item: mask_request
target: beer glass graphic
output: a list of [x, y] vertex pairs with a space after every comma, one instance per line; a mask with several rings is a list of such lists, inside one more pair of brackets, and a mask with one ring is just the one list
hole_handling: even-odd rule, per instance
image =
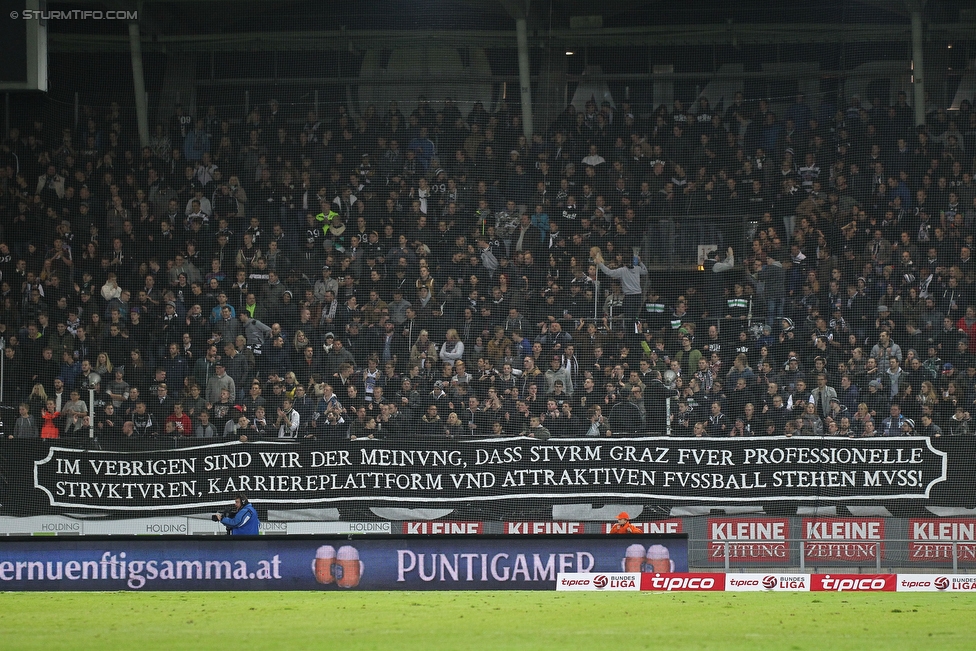
[[364, 569], [357, 549], [351, 546], [341, 546], [336, 553], [336, 561], [333, 567], [333, 572], [338, 586], [344, 588], [352, 588], [358, 586]]
[[336, 551], [331, 545], [325, 545], [318, 548], [312, 564], [312, 569], [317, 582], [321, 584], [330, 584], [334, 582], [333, 567], [335, 563]]
[[622, 561], [622, 567], [624, 572], [641, 572], [645, 559], [645, 548], [640, 544], [632, 544], [626, 548], [624, 559]]
[[662, 545], [652, 545], [647, 548], [646, 559], [646, 572], [652, 572], [667, 573], [674, 572], [675, 568], [675, 563], [670, 558], [669, 549]]

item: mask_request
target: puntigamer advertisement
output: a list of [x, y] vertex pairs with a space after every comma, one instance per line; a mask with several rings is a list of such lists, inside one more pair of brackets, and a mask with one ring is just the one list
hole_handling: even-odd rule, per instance
[[132, 539], [105, 541], [60, 539], [0, 542], [0, 590], [324, 590], [554, 590], [558, 573], [687, 572], [687, 538], [631, 535], [616, 537], [514, 537], [480, 538], [461, 537], [373, 539], [369, 538], [241, 539]]

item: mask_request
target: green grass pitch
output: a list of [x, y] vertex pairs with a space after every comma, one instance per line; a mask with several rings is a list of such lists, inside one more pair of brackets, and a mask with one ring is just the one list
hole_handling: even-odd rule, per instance
[[976, 649], [976, 595], [882, 593], [712, 593], [396, 592], [319, 593], [309, 592], [236, 592], [116, 593], [0, 593], [0, 649], [211, 649], [250, 648], [420, 649], [427, 651], [438, 649], [744, 649], [829, 650]]

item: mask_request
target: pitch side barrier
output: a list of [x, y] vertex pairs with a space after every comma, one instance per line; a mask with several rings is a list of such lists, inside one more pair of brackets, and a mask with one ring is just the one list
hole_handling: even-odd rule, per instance
[[421, 439], [336, 441], [226, 441], [202, 444], [196, 440], [134, 441], [122, 450], [85, 446], [85, 442], [8, 440], [0, 444], [0, 500], [3, 515], [32, 515], [93, 510], [120, 517], [186, 513], [218, 506], [236, 491], [245, 491], [254, 502], [270, 508], [311, 508], [324, 505], [357, 513], [372, 507], [476, 509], [482, 520], [520, 520], [543, 505], [582, 502], [725, 507], [746, 504], [780, 508], [801, 505], [875, 505], [921, 513], [926, 507], [968, 507], [976, 503], [976, 484], [970, 480], [976, 464], [976, 439], [910, 437], [859, 439], [808, 437], [703, 438], [629, 437], [538, 440], [514, 437], [494, 439], [450, 441], [438, 446]]
[[0, 538], [0, 591], [209, 590], [554, 590], [559, 573], [688, 572], [686, 534], [658, 536], [454, 536], [386, 536], [192, 537], [188, 536]]
[[556, 591], [641, 591], [664, 592], [695, 591], [736, 592], [953, 592], [976, 593], [976, 576], [945, 574], [805, 574], [655, 573], [571, 573], [559, 574]]
[[[768, 515], [716, 516], [674, 517], [631, 523], [644, 535], [688, 533], [688, 555], [690, 567], [723, 569], [727, 572], [767, 568], [771, 571], [813, 571], [825, 567], [851, 572], [913, 567], [944, 571], [976, 568], [976, 517], [933, 517], [903, 518], [875, 516], [847, 516], [783, 517]], [[307, 512], [268, 511], [258, 505], [263, 518], [259, 534], [271, 537], [303, 535], [404, 535], [415, 536], [464, 535], [468, 536], [499, 535], [519, 536], [609, 534], [613, 525], [610, 521], [534, 520], [458, 520], [449, 515], [433, 520], [393, 521], [359, 521], [299, 520]], [[98, 514], [66, 516], [50, 515], [23, 517], [0, 516], [0, 536], [70, 537], [152, 535], [225, 535], [225, 527], [211, 521], [209, 513], [186, 516], [163, 515], [138, 518], [102, 518]], [[603, 511], [614, 514], [630, 506], [604, 507]]]

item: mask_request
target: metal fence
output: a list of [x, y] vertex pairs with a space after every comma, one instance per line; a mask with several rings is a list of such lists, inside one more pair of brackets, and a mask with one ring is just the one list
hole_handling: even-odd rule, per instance
[[644, 261], [653, 268], [673, 271], [697, 268], [700, 264], [699, 254], [700, 246], [713, 247], [722, 250], [731, 245], [738, 260], [748, 252], [746, 246], [755, 235], [761, 215], [753, 213], [733, 214], [686, 214], [664, 217], [652, 214], [647, 229], [643, 234], [642, 247]]

